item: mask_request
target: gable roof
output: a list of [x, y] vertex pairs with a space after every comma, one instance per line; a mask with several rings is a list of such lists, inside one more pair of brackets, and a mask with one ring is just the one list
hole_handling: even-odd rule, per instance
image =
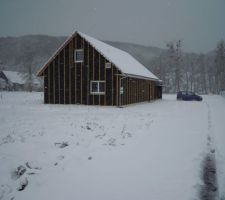
[[140, 77], [153, 80], [160, 81], [157, 77], [128, 53], [112, 46], [94, 38], [85, 34], [81, 32], [75, 32], [72, 36], [67, 39], [64, 43], [58, 50], [40, 70], [39, 69], [38, 75], [41, 76], [44, 70], [47, 66], [61, 50], [62, 49], [63, 49], [65, 45], [69, 43], [76, 33], [77, 33], [89, 43], [101, 54], [108, 60], [114, 64], [124, 75], [136, 77]]
[[12, 83], [23, 84], [25, 83], [25, 79], [24, 81], [23, 76], [20, 72], [13, 71], [9, 71], [3, 70], [3, 72], [7, 78], [9, 82], [10, 81]]
[[[5, 76], [9, 82], [19, 84], [25, 84], [26, 82], [26, 78], [28, 75], [27, 73], [23, 73], [14, 71], [10, 71], [4, 70], [2, 72]], [[37, 77], [34, 77], [36, 76], [32, 74], [33, 82], [33, 84], [40, 84], [40, 83], [37, 79]]]

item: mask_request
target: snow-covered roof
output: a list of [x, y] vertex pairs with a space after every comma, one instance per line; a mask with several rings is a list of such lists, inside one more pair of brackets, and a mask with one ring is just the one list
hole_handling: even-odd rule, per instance
[[22, 73], [13, 71], [7, 71], [3, 70], [3, 72], [9, 81], [13, 83], [24, 84], [25, 82], [25, 81], [23, 77]]
[[107, 59], [111, 62], [124, 74], [129, 76], [136, 77], [146, 78], [148, 79], [160, 81], [157, 76], [156, 76], [152, 73], [144, 66], [134, 58], [128, 53], [112, 46], [92, 37], [78, 31], [78, 32], [73, 33], [61, 46], [53, 55], [44, 65], [38, 72], [37, 75], [39, 76], [43, 75], [43, 73], [45, 69], [49, 64], [56, 56], [71, 40], [76, 34], [77, 33], [88, 42]]
[[159, 80], [159, 79], [144, 66], [140, 63], [128, 53], [112, 46], [94, 38], [85, 34], [81, 32], [77, 33], [86, 40], [94, 47], [106, 58], [120, 69], [122, 73], [129, 75], [145, 77], [150, 79]]
[[[27, 73], [23, 73], [14, 71], [9, 71], [3, 70], [2, 72], [4, 73], [7, 78], [11, 83], [24, 84], [26, 83], [26, 77]], [[33, 83], [36, 84], [40, 84], [40, 82], [36, 79], [38, 78], [33, 75]]]

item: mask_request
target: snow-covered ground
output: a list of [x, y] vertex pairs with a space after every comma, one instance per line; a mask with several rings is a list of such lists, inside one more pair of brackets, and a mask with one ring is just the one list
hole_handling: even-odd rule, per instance
[[207, 136], [211, 135], [216, 151], [220, 194], [223, 194], [225, 186], [225, 98], [218, 96], [204, 96], [203, 102], [190, 102], [176, 101], [175, 95], [164, 95], [163, 99], [155, 102], [132, 105], [124, 108], [74, 105], [44, 105], [42, 101], [43, 97], [42, 93], [15, 93], [0, 93], [0, 199], [31, 200], [49, 199], [60, 200], [69, 200], [73, 199], [86, 200], [143, 200], [147, 199], [168, 200], [187, 200], [198, 199], [199, 188], [203, 184], [201, 178], [201, 163], [207, 151]]

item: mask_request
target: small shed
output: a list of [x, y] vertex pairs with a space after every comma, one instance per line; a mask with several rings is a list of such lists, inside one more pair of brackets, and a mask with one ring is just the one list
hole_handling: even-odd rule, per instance
[[44, 103], [57, 104], [74, 104], [97, 105], [110, 105], [119, 106], [162, 98], [162, 81], [134, 58], [130, 54], [85, 34], [80, 32], [74, 32], [52, 56], [42, 68], [38, 71], [37, 76], [44, 76]]

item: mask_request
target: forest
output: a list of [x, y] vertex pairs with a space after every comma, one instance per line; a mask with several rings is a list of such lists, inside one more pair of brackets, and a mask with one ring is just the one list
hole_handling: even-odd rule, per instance
[[225, 42], [222, 40], [218, 43], [214, 51], [207, 54], [184, 53], [182, 50], [182, 40], [176, 40], [178, 41], [166, 43], [167, 50], [162, 52], [159, 56], [155, 57], [151, 62], [151, 66], [154, 73], [163, 81], [164, 89], [164, 93], [174, 93], [181, 90], [188, 90], [200, 93], [201, 94], [210, 94], [208, 93], [218, 94], [225, 91]]

